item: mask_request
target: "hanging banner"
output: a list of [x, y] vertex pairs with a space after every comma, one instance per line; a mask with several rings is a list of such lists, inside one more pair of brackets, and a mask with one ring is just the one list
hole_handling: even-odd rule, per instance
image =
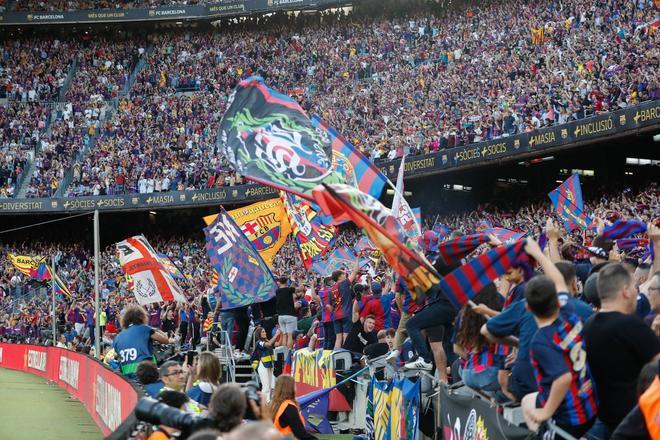
[[[294, 352], [292, 372], [295, 383], [296, 395], [300, 396], [327, 388], [333, 387], [337, 382], [334, 366], [333, 352], [330, 350], [317, 350], [313, 351], [308, 348], [298, 350]], [[328, 407], [330, 411], [350, 411], [351, 407], [344, 397], [338, 389], [333, 389], [330, 393], [329, 403]]]
[[[241, 229], [244, 234], [251, 242], [269, 267], [272, 267], [273, 259], [286, 240], [292, 230], [281, 199], [277, 198], [256, 203], [237, 209], [232, 210], [227, 212]], [[215, 220], [217, 214], [203, 217], [204, 222], [209, 225]]]
[[371, 437], [375, 440], [419, 440], [420, 386], [419, 380], [413, 381], [407, 378], [398, 378], [388, 381], [379, 381], [373, 377], [369, 389], [368, 418], [372, 424], [370, 428]]
[[446, 386], [442, 386], [440, 395], [441, 421], [443, 438], [457, 440], [483, 439], [494, 440], [520, 440], [534, 438], [534, 433], [524, 428], [511, 424], [498, 412], [497, 408], [491, 406], [490, 403], [475, 397], [450, 393]]
[[250, 305], [267, 301], [275, 296], [276, 285], [274, 277], [255, 248], [226, 211], [223, 208], [216, 218], [204, 231], [206, 238], [206, 243], [205, 247], [212, 266], [217, 273], [217, 283], [214, 288], [214, 292], [221, 301], [223, 310]]

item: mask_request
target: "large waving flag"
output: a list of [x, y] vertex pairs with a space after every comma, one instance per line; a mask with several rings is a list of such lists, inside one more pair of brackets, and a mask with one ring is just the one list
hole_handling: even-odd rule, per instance
[[[232, 210], [227, 212], [237, 224], [255, 247], [268, 266], [272, 267], [274, 257], [284, 244], [292, 230], [281, 199], [275, 198], [256, 203], [237, 209]], [[217, 214], [203, 217], [203, 219], [208, 227], [215, 219]]]
[[157, 253], [148, 242], [144, 236], [140, 235], [128, 238], [116, 244], [119, 261], [126, 276], [131, 278], [133, 282], [132, 291], [139, 304], [144, 304], [167, 301], [187, 302], [185, 295], [161, 260]]
[[359, 189], [363, 192], [371, 195], [376, 198], [380, 197], [384, 186], [388, 180], [373, 163], [351, 144], [317, 115], [313, 115], [311, 119], [312, 125], [316, 128], [327, 134], [332, 143], [332, 165], [337, 174], [341, 175], [344, 179], [346, 183]]
[[325, 254], [334, 242], [336, 231], [336, 226], [323, 224], [319, 215], [310, 202], [293, 194], [281, 193], [282, 199], [292, 228], [292, 232], [301, 255], [305, 268], [308, 269]]
[[363, 193], [351, 186], [339, 184], [335, 185], [329, 185], [323, 184], [314, 189], [313, 194], [316, 201], [321, 207], [324, 213], [333, 217], [333, 222], [352, 221], [359, 227], [363, 229], [369, 238], [382, 252], [387, 261], [404, 280], [413, 295], [426, 291], [439, 281], [439, 276], [426, 258], [405, 245], [406, 238], [399, 223], [391, 211], [370, 195]]
[[467, 263], [456, 269], [440, 281], [441, 290], [456, 308], [460, 308], [464, 305], [486, 286], [502, 275], [518, 261], [524, 255], [524, 241], [519, 241], [512, 244], [495, 248], [471, 260]]
[[267, 87], [262, 78], [253, 76], [239, 82], [229, 99], [229, 105], [220, 125], [219, 134], [220, 145], [224, 154], [237, 172], [255, 181], [310, 199], [312, 189], [321, 182], [332, 183], [344, 182], [343, 178], [332, 169], [332, 153], [331, 142], [327, 134], [314, 128], [305, 112], [296, 101]]
[[564, 182], [548, 194], [555, 208], [556, 213], [565, 219], [564, 225], [569, 230], [580, 228], [587, 230], [591, 220], [585, 213], [580, 182], [578, 174], [573, 174]]
[[224, 310], [267, 301], [275, 296], [276, 285], [274, 277], [261, 257], [250, 241], [241, 231], [239, 227], [225, 210], [221, 210], [217, 217], [204, 231], [206, 238], [205, 247], [212, 266], [218, 273], [217, 283], [214, 288], [214, 292], [221, 300], [221, 308]]
[[643, 221], [636, 219], [624, 220], [626, 219], [620, 219], [605, 228], [602, 233], [603, 237], [615, 240], [618, 239], [622, 239], [638, 233], [643, 233], [647, 231], [647, 226]]

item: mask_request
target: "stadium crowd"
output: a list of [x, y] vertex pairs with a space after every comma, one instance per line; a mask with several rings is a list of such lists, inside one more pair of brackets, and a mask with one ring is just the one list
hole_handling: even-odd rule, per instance
[[[651, 2], [611, 0], [586, 3], [576, 0], [561, 2], [547, 1], [521, 4], [515, 11], [497, 0], [436, 16], [422, 3], [417, 3], [391, 17], [371, 12], [308, 14], [245, 18], [237, 23], [225, 21], [219, 30], [164, 31], [147, 35], [147, 42], [135, 34], [113, 42], [91, 35], [82, 40], [55, 40], [39, 37], [9, 40], [4, 45], [0, 76], [10, 99], [23, 101], [54, 100], [74, 55], [79, 64], [64, 99], [77, 104], [121, 98], [124, 86], [139, 57], [146, 57], [144, 67], [104, 130], [103, 139], [78, 164], [71, 155], [83, 148], [77, 144], [55, 166], [72, 169], [77, 178], [66, 191], [73, 195], [150, 191], [150, 180], [168, 183], [165, 188], [195, 189], [241, 183], [212, 144], [229, 94], [240, 79], [258, 73], [274, 88], [297, 97], [308, 113], [320, 115], [375, 161], [431, 152], [520, 133], [626, 107], [657, 98], [658, 34], [650, 24], [659, 13]], [[135, 151], [135, 131], [154, 108], [165, 114], [154, 125], [148, 124], [142, 136], [155, 142], [143, 144]], [[140, 157], [139, 165], [112, 177], [99, 170], [126, 161], [127, 149]], [[30, 195], [49, 195], [33, 187], [51, 187], [52, 175], [36, 176]], [[164, 159], [175, 163], [158, 177], [153, 172]], [[180, 100], [198, 109], [176, 111]], [[42, 161], [36, 173], [52, 174]], [[117, 132], [117, 126], [126, 127], [126, 133]], [[172, 133], [186, 132], [174, 139]], [[191, 97], [177, 96], [183, 91]]]
[[125, 1], [99, 0], [18, 0], [15, 5], [14, 10], [19, 11], [49, 11], [53, 12], [58, 11], [71, 11], [97, 9], [122, 9], [145, 8], [175, 5], [191, 5], [198, 4], [211, 3], [213, 2], [202, 0], [147, 0]]
[[[357, 363], [363, 354], [384, 353], [404, 369], [436, 369], [440, 380], [458, 380], [499, 400], [521, 400], [528, 425], [532, 429], [551, 416], [559, 426], [578, 436], [592, 429], [598, 439], [614, 431], [636, 403], [635, 384], [643, 366], [660, 354], [660, 275], [650, 259], [628, 250], [622, 251], [600, 235], [604, 224], [623, 218], [638, 218], [649, 224], [648, 239], [656, 254], [660, 248], [660, 229], [652, 222], [657, 221], [660, 193], [656, 182], [639, 191], [603, 192], [585, 203], [585, 209], [598, 219], [599, 231], [574, 236], [544, 220], [554, 214], [548, 201], [521, 206], [482, 206], [470, 212], [438, 217], [427, 223], [440, 222], [455, 232], [448, 239], [477, 231], [484, 222], [537, 236], [543, 231], [549, 241], [544, 254], [533, 240], [526, 247], [544, 275], [535, 275], [534, 266], [516, 265], [494, 284], [480, 291], [474, 299], [476, 306], [456, 310], [439, 295], [421, 309], [398, 283], [392, 283], [390, 270], [382, 263], [369, 273], [339, 272], [325, 280], [304, 269], [291, 241], [280, 250], [272, 268], [281, 283], [275, 298], [268, 303], [213, 314], [212, 271], [202, 242], [196, 239], [149, 237], [154, 248], [171, 259], [184, 275], [182, 282], [191, 302], [187, 304], [157, 304], [135, 309], [129, 278], [124, 277], [112, 245], [101, 254], [101, 280], [103, 351], [107, 363], [120, 368], [110, 349], [120, 347], [124, 316], [144, 316], [144, 323], [163, 331], [163, 343], [174, 343], [183, 351], [212, 337], [205, 322], [209, 318], [232, 330], [234, 346], [254, 353], [253, 357], [266, 359], [274, 346], [343, 348], [353, 352]], [[58, 346], [92, 354], [94, 316], [92, 298], [93, 266], [90, 252], [78, 244], [67, 245], [39, 242], [5, 244], [3, 251], [23, 255], [59, 255], [58, 272], [73, 295], [57, 299]], [[599, 401], [590, 393], [580, 394], [576, 408], [564, 400], [551, 412], [534, 412], [546, 404], [551, 387], [568, 372], [547, 368], [557, 354], [538, 341], [547, 324], [552, 328], [556, 319], [566, 319], [574, 329], [579, 319], [587, 323], [580, 337], [587, 340], [587, 359], [591, 370], [586, 379], [575, 372], [570, 380], [595, 381]], [[0, 329], [3, 340], [20, 340], [48, 344], [50, 324], [50, 300], [43, 293], [18, 299], [27, 291], [44, 283], [27, 279], [4, 258], [0, 283]], [[183, 368], [189, 379], [174, 387], [212, 413], [212, 393], [193, 388], [193, 373]], [[168, 389], [168, 369], [182, 366], [170, 362], [154, 372], [158, 390], [146, 387], [156, 397], [160, 388]], [[343, 227], [334, 246], [355, 245], [362, 234], [353, 227]], [[258, 368], [265, 400], [275, 399], [278, 392], [264, 385], [273, 372]], [[516, 336], [520, 341], [519, 351], [500, 345], [497, 337]], [[620, 352], [621, 373], [610, 372], [611, 359], [603, 353]], [[563, 310], [543, 311], [549, 307], [559, 291]], [[124, 373], [145, 376], [144, 369], [155, 369], [152, 363]], [[539, 391], [540, 406], [531, 406], [528, 395]], [[255, 327], [257, 336], [254, 347], [248, 340], [249, 329]], [[587, 415], [577, 423], [570, 416], [576, 411]], [[220, 377], [208, 379], [217, 391]], [[537, 384], [533, 374], [535, 370], [544, 379]], [[563, 318], [569, 310], [580, 318]], [[638, 351], [631, 358], [624, 354], [633, 349]], [[446, 322], [442, 313], [453, 309]], [[447, 267], [435, 263], [441, 274]], [[524, 301], [532, 302], [525, 312]], [[423, 317], [433, 312], [432, 321]], [[534, 302], [537, 295], [546, 301]]]

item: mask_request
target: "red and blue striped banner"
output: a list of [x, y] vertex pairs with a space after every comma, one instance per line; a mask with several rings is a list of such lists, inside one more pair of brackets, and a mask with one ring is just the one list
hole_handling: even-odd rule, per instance
[[483, 233], [459, 237], [442, 243], [438, 245], [438, 252], [444, 263], [448, 265], [456, 263], [472, 252], [479, 246], [489, 241], [487, 234]]
[[609, 226], [604, 229], [602, 233], [603, 237], [615, 240], [618, 239], [622, 239], [638, 233], [643, 233], [647, 231], [647, 226], [643, 221], [636, 219], [625, 220], [621, 219], [622, 220], [617, 220]]
[[519, 261], [524, 253], [524, 241], [519, 241], [512, 244], [495, 248], [483, 254], [451, 272], [440, 281], [440, 286], [443, 292], [449, 300], [456, 308], [460, 308], [464, 305], [486, 286], [505, 273], [510, 268]]
[[502, 243], [506, 243], [512, 241], [516, 241], [524, 237], [525, 233], [516, 232], [503, 228], [496, 227], [494, 228], [490, 228], [483, 231], [483, 233], [494, 236], [499, 239]]

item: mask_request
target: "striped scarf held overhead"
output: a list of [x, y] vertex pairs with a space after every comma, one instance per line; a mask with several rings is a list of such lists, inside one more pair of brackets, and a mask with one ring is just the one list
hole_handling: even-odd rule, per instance
[[616, 221], [604, 229], [602, 235], [603, 237], [614, 240], [618, 239], [622, 239], [638, 233], [643, 233], [647, 231], [647, 226], [643, 221], [636, 219], [625, 220], [621, 219]]
[[510, 268], [524, 259], [528, 258], [524, 252], [524, 246], [525, 242], [521, 240], [509, 245], [500, 246], [485, 253], [454, 270], [440, 281], [440, 288], [448, 299], [456, 308], [460, 308], [464, 305], [486, 286], [505, 273]]
[[620, 239], [616, 240], [617, 247], [621, 250], [625, 250], [632, 249], [638, 247], [647, 247], [649, 244], [649, 240], [645, 238], [638, 239]]
[[449, 240], [438, 245], [438, 252], [443, 261], [447, 266], [458, 262], [463, 258], [471, 253], [479, 246], [489, 241], [488, 235], [484, 233], [468, 235]]

